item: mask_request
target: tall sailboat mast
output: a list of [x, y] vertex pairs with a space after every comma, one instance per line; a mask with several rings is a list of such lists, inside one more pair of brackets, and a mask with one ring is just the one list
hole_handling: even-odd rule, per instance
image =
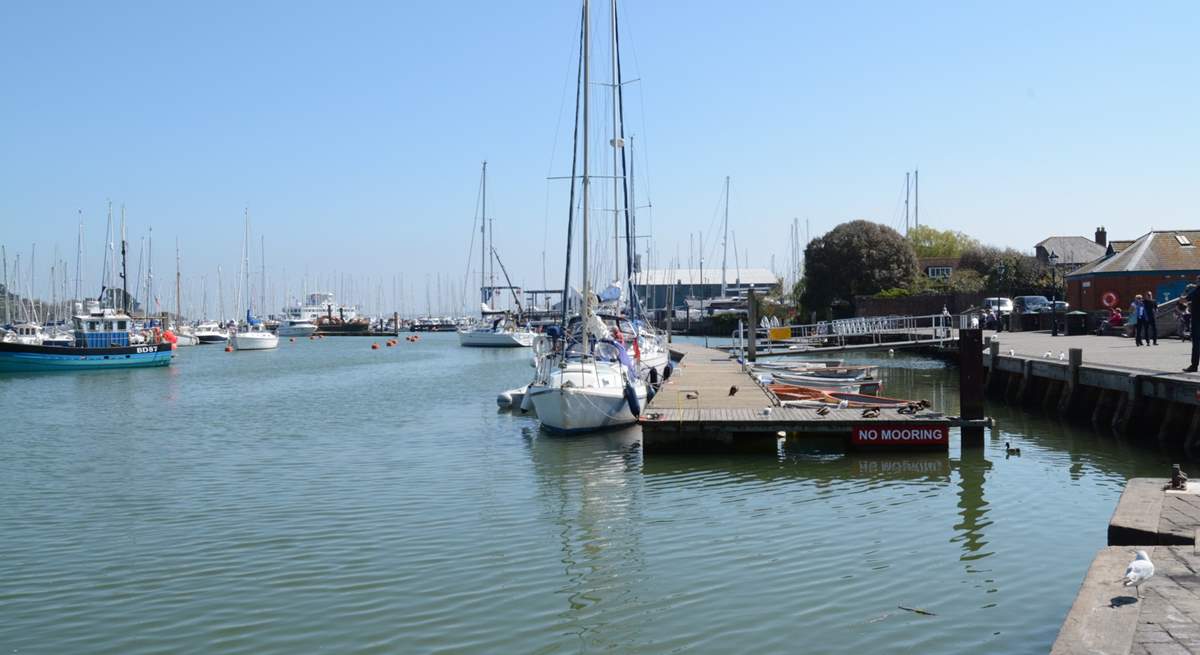
[[583, 0], [583, 33], [582, 60], [583, 75], [582, 92], [583, 96], [582, 105], [582, 174], [581, 178], [582, 194], [582, 227], [581, 231], [582, 243], [582, 286], [583, 306], [581, 327], [584, 340], [585, 354], [590, 356], [592, 351], [588, 330], [590, 329], [592, 313], [592, 297], [589, 274], [589, 252], [590, 248], [589, 235], [590, 196], [589, 155], [590, 140], [588, 131], [589, 119], [590, 73], [590, 13], [589, 0]]
[[260, 237], [260, 296], [261, 302], [259, 310], [263, 315], [264, 319], [267, 315], [266, 304], [265, 260], [265, 235]]
[[143, 313], [148, 315], [152, 307], [156, 310], [158, 309], [156, 300], [154, 296], [153, 277], [152, 238], [152, 227], [150, 226], [147, 241], [147, 293], [146, 300], [147, 306]]
[[122, 312], [128, 314], [129, 309], [128, 304], [127, 269], [127, 249], [126, 228], [125, 207], [122, 203], [121, 212], [121, 268], [122, 290]]
[[223, 327], [225, 323], [223, 296], [223, 286], [222, 269], [219, 265], [217, 269], [218, 279], [218, 313], [220, 322]]
[[76, 273], [75, 282], [75, 289], [74, 296], [75, 300], [81, 300], [81, 294], [82, 290], [81, 286], [82, 278], [81, 272], [83, 267], [83, 248], [82, 244], [84, 239], [84, 226], [82, 216], [82, 211], [80, 208], [79, 213], [79, 222], [77, 238], [77, 252], [75, 272]]
[[252, 302], [250, 294], [249, 277], [249, 262], [248, 258], [250, 229], [249, 228], [248, 208], [246, 207], [244, 217], [243, 263], [242, 261], [243, 278], [246, 307], [246, 316], [247, 324], [249, 324], [250, 310]]
[[6, 250], [4, 246], [0, 246], [0, 264], [3, 269], [4, 301], [5, 325], [11, 325], [10, 291], [8, 282], [7, 269], [7, 263]]
[[487, 162], [484, 161], [484, 171], [480, 175], [479, 181], [482, 197], [482, 208], [479, 215], [479, 298], [481, 302], [491, 301], [491, 294], [486, 292], [487, 288]]
[[725, 186], [725, 205], [723, 225], [723, 237], [722, 241], [723, 251], [723, 256], [721, 278], [721, 295], [723, 299], [726, 296], [727, 290], [727, 266], [728, 244], [728, 227], [729, 205], [730, 199], [729, 195], [730, 183], [730, 177], [726, 175]]
[[620, 92], [620, 82], [618, 68], [616, 27], [617, 13], [616, 0], [610, 0], [610, 33], [612, 96], [612, 126], [613, 194], [614, 252], [614, 280], [620, 280], [620, 222], [621, 214], [620, 210], [619, 193], [623, 182], [619, 165], [619, 157], [623, 146], [619, 124], [619, 105], [618, 96]]
[[176, 314], [175, 318], [177, 330], [182, 323], [181, 298], [181, 269], [179, 243], [177, 237], [176, 244], [176, 262], [177, 266], [176, 275], [176, 287], [175, 291], [176, 301]]

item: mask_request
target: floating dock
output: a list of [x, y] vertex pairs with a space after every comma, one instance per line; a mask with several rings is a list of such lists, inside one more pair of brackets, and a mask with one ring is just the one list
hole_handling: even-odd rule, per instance
[[829, 437], [842, 440], [849, 450], [944, 450], [948, 448], [950, 428], [966, 426], [981, 427], [989, 424], [988, 420], [966, 421], [930, 410], [904, 415], [896, 409], [880, 409], [877, 416], [865, 418], [862, 409], [830, 409], [823, 415], [815, 409], [784, 407], [739, 363], [720, 351], [689, 344], [672, 344], [672, 358], [677, 361], [674, 372], [643, 411], [640, 419], [643, 449], [648, 452], [657, 450], [776, 449], [780, 438]]

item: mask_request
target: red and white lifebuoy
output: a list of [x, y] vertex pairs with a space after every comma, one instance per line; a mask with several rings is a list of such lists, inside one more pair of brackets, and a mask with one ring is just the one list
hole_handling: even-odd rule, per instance
[[1103, 294], [1101, 298], [1103, 305], [1107, 308], [1111, 308], [1117, 306], [1120, 298], [1112, 291], [1108, 291]]

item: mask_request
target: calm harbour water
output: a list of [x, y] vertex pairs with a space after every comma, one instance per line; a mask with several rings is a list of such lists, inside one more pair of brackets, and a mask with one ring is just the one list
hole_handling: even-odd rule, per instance
[[[344, 653], [803, 652], [1026, 653], [1047, 651], [1095, 552], [1105, 544], [1106, 525], [1127, 476], [1165, 474], [1168, 457], [1044, 417], [988, 406], [1000, 423], [982, 454], [884, 456], [792, 449], [773, 455], [688, 456], [642, 455], [637, 429], [586, 437], [556, 438], [540, 434], [535, 420], [496, 411], [495, 394], [529, 379], [529, 352], [461, 349], [451, 333], [375, 351], [358, 338], [286, 341], [274, 352], [225, 353], [212, 345], [183, 349], [170, 369], [0, 377], [0, 652], [41, 653]], [[953, 414], [957, 409], [956, 376], [937, 361], [899, 355], [883, 359], [886, 395], [929, 399]], [[1021, 448], [1023, 457], [1005, 459], [1003, 441]], [[901, 611], [899, 605], [928, 609], [935, 617]]]

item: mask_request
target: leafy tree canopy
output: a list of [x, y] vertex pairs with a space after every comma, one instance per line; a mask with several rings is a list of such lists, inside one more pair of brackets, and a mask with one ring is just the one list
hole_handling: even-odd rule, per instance
[[885, 289], [908, 288], [917, 275], [916, 256], [910, 243], [892, 228], [865, 220], [856, 220], [839, 225], [826, 234], [810, 242], [805, 252], [805, 271], [803, 304], [809, 309], [818, 310], [829, 307], [836, 301], [853, 302], [854, 296], [875, 294]]
[[979, 242], [964, 233], [951, 230], [939, 230], [922, 224], [909, 229], [907, 237], [917, 257], [960, 257], [966, 251], [980, 247]]

